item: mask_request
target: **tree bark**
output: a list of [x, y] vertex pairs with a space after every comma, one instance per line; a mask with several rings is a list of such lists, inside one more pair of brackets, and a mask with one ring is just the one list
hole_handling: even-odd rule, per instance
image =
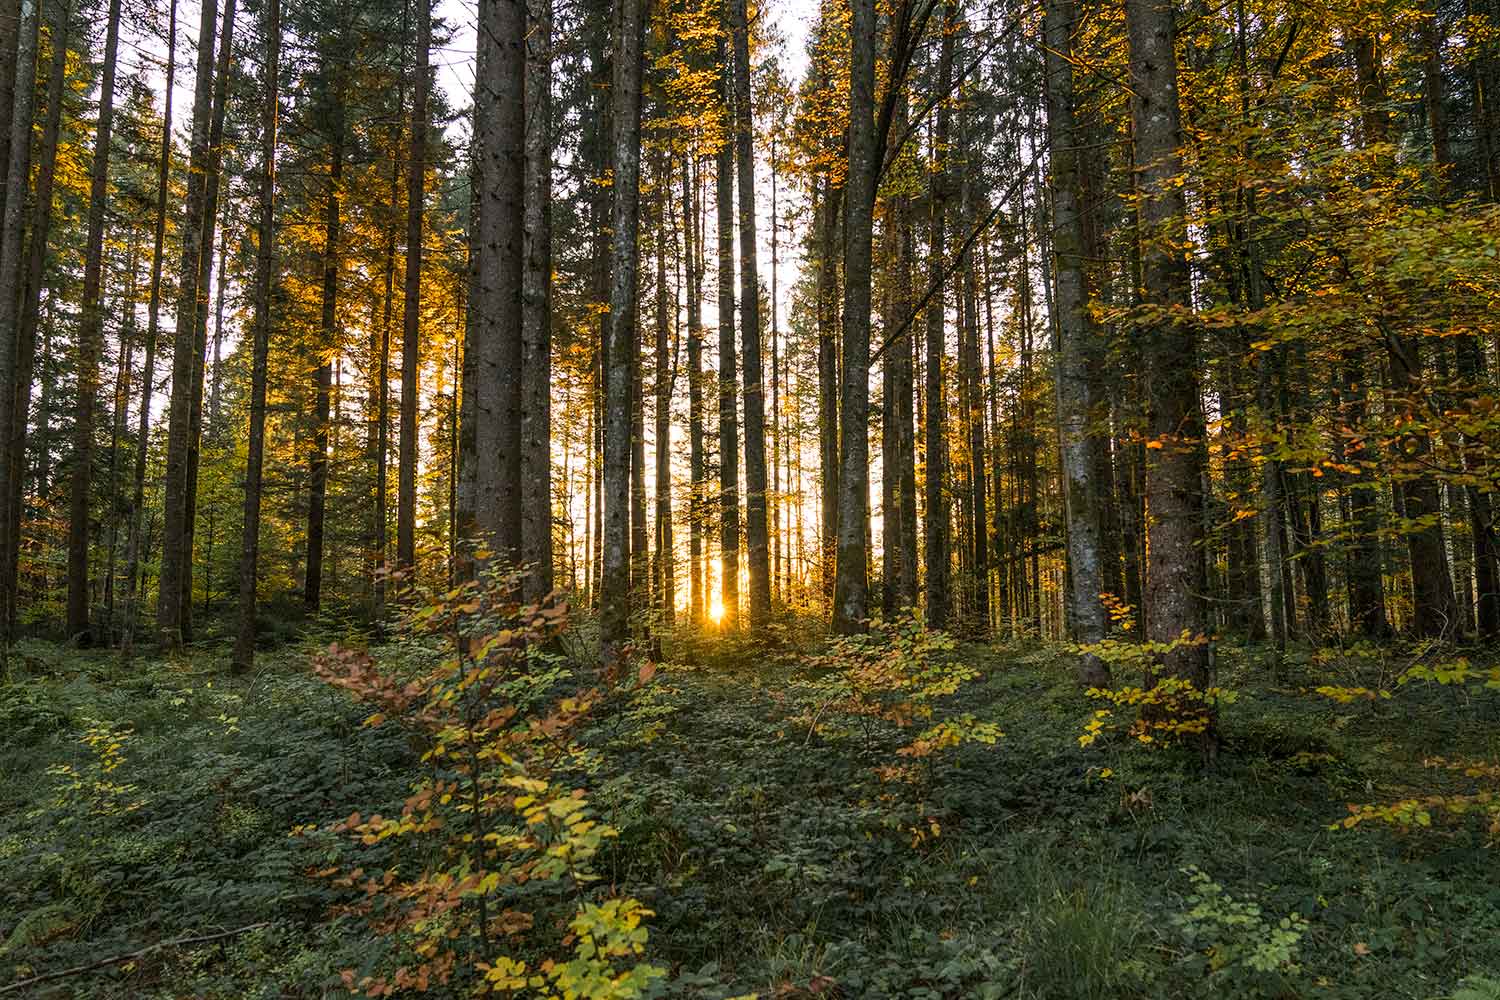
[[[726, 141], [717, 153], [716, 194], [718, 248], [718, 295], [719, 361], [718, 384], [720, 453], [720, 585], [723, 614], [720, 624], [725, 630], [739, 627], [739, 550], [740, 544], [738, 410], [738, 366], [735, 336], [734, 210], [733, 197], [735, 153], [731, 141]], [[720, 45], [721, 89], [732, 133], [735, 106], [731, 100], [731, 68], [722, 41]]]
[[[329, 170], [325, 189], [321, 306], [317, 364], [314, 373], [313, 441], [309, 464], [309, 502], [307, 520], [304, 608], [313, 615], [320, 610], [326, 524], [326, 503], [329, 472], [329, 446], [333, 359], [339, 348], [338, 298], [342, 260], [342, 190], [344, 159], [344, 116], [340, 82], [328, 78], [329, 104], [325, 111], [331, 132]], [[330, 70], [326, 63], [322, 69], [326, 75]]]
[[[925, 520], [924, 525], [926, 621], [930, 628], [947, 628], [951, 611], [947, 509], [944, 493], [947, 459], [943, 373], [943, 363], [946, 347], [944, 295], [939, 291], [929, 303], [926, 316], [925, 427]], [[929, 183], [928, 263], [930, 284], [940, 286], [945, 270], [945, 238], [950, 110], [945, 99], [938, 106], [934, 138], [934, 164]], [[946, 95], [952, 87], [954, 40], [957, 24], [957, 7], [951, 0], [945, 6], [938, 69], [938, 95]]]
[[848, 165], [845, 188], [845, 225], [843, 331], [843, 372], [840, 417], [840, 465], [838, 546], [833, 613], [834, 630], [843, 635], [864, 630], [869, 616], [867, 566], [869, 365], [870, 349], [872, 230], [876, 175], [880, 165], [874, 123], [875, 37], [875, 0], [852, 0]]
[[[406, 256], [403, 289], [403, 313], [397, 527], [397, 571], [409, 577], [415, 574], [416, 475], [419, 452], [419, 397], [422, 282], [428, 118], [429, 54], [431, 39], [431, 6], [429, 0], [415, 0], [417, 25], [412, 76], [413, 92], [407, 172]], [[384, 522], [380, 526], [380, 552], [385, 552]], [[403, 578], [403, 588], [413, 582]]]
[[1142, 331], [1142, 358], [1147, 377], [1148, 406], [1146, 500], [1150, 557], [1147, 570], [1148, 639], [1174, 647], [1161, 658], [1167, 674], [1190, 681], [1200, 691], [1208, 686], [1207, 621], [1202, 561], [1203, 525], [1201, 514], [1203, 420], [1199, 396], [1196, 334], [1192, 320], [1188, 260], [1179, 248], [1187, 245], [1185, 197], [1177, 180], [1182, 168], [1173, 5], [1167, 0], [1126, 0], [1135, 147], [1134, 151], [1142, 240], [1142, 300], [1162, 313]]
[[[21, 0], [4, 0], [0, 5], [0, 170], [8, 170], [15, 105], [17, 63], [24, 24], [23, 17], [34, 17], [36, 12], [34, 4], [28, 13], [23, 14], [24, 6]], [[0, 174], [0, 218], [4, 218], [8, 185], [4, 176]]]
[[476, 81], [483, 163], [481, 195], [479, 284], [476, 315], [476, 518], [480, 548], [507, 565], [521, 557], [521, 419], [523, 363], [522, 308], [525, 130], [524, 109], [526, 21], [525, 0], [483, 0], [479, 13], [485, 72]]
[[77, 388], [69, 529], [67, 631], [70, 637], [85, 637], [89, 630], [88, 565], [90, 499], [92, 490], [93, 443], [99, 366], [103, 347], [103, 315], [101, 304], [104, 226], [108, 195], [108, 173], [113, 123], [114, 97], [121, 0], [110, 0], [107, 17], [100, 99], [91, 172], [81, 324], [78, 337]]
[[662, 177], [658, 177], [656, 251], [655, 393], [654, 409], [655, 425], [655, 563], [653, 575], [658, 603], [664, 623], [671, 625], [675, 610], [675, 578], [671, 491], [671, 434], [670, 413], [672, 377], [668, 338], [670, 325], [667, 280], [667, 241], [666, 228], [667, 206], [671, 191], [669, 159], [663, 155], [660, 159]]
[[[35, 158], [31, 156], [30, 110], [26, 111], [26, 137], [13, 142], [13, 149], [20, 145], [28, 174], [33, 158], [36, 163], [29, 232], [22, 223], [17, 223], [16, 236], [27, 241], [26, 265], [23, 273], [17, 263], [19, 290], [15, 293], [20, 302], [19, 327], [15, 334], [14, 370], [2, 373], [12, 398], [4, 411], [10, 427], [5, 436], [7, 490], [3, 499], [6, 510], [4, 529], [6, 545], [0, 551], [4, 575], [3, 588], [10, 602], [4, 628], [13, 628], [19, 584], [19, 556], [23, 525], [25, 457], [46, 251], [50, 231], [67, 56], [67, 33], [71, 23], [72, 3], [63, 1], [54, 8], [55, 19], [50, 26], [52, 54], [47, 85], [47, 112]], [[34, 103], [34, 85], [26, 86], [28, 106]], [[23, 183], [19, 204], [25, 208], [25, 187]], [[36, 47], [39, 38], [33, 37], [28, 44]], [[34, 72], [35, 54], [29, 60]], [[21, 109], [17, 108], [18, 127]], [[17, 87], [23, 83], [18, 74]], [[49, 302], [49, 320], [53, 312]]]
[[140, 598], [137, 585], [142, 544], [144, 508], [144, 489], [151, 411], [154, 394], [156, 349], [159, 330], [168, 186], [170, 174], [172, 145], [171, 133], [177, 28], [177, 0], [171, 0], [169, 11], [168, 47], [161, 146], [157, 168], [156, 209], [141, 402], [138, 420], [133, 490], [128, 542], [126, 579], [128, 596], [121, 645], [121, 660], [127, 662], [132, 654]]
[[687, 282], [689, 424], [689, 461], [690, 487], [688, 501], [689, 535], [689, 621], [695, 628], [703, 624], [706, 588], [703, 584], [703, 544], [704, 518], [703, 501], [708, 489], [705, 469], [703, 375], [702, 272], [697, 263], [702, 236], [695, 169], [690, 173], [688, 166], [698, 161], [685, 159], [683, 164], [682, 193], [684, 224], [684, 253]]
[[259, 195], [258, 241], [251, 327], [252, 353], [244, 506], [239, 574], [239, 621], [232, 661], [235, 670], [246, 673], [253, 667], [256, 641], [256, 609], [265, 430], [271, 289], [275, 264], [275, 226], [276, 164], [280, 87], [280, 0], [266, 0], [262, 12], [262, 32], [266, 44], [263, 69], [262, 166]]
[[[186, 476], [185, 533], [183, 543], [185, 571], [182, 580], [180, 631], [184, 642], [192, 640], [192, 565], [195, 548], [195, 534], [206, 368], [210, 277], [215, 257], [215, 241], [224, 152], [223, 139], [227, 112], [228, 88], [232, 60], [236, 0], [226, 0], [217, 51], [204, 198], [204, 220], [197, 257], [200, 270], [197, 277], [192, 384], [190, 404]], [[211, 577], [212, 567], [208, 562], [205, 575]]]
[[[1101, 642], [1107, 635], [1108, 619], [1100, 596], [1107, 590], [1102, 563], [1101, 516], [1090, 426], [1096, 405], [1089, 368], [1097, 334], [1090, 319], [1084, 254], [1085, 240], [1078, 155], [1079, 138], [1074, 115], [1072, 36], [1078, 13], [1073, 0], [1048, 0], [1044, 7], [1043, 22], [1048, 137], [1051, 150], [1051, 190], [1054, 299], [1058, 343], [1056, 380], [1070, 580], [1069, 621], [1076, 641], [1085, 646]], [[1094, 652], [1084, 651], [1077, 668], [1080, 685], [1103, 688], [1111, 683], [1107, 665]]]
[[838, 268], [836, 249], [837, 217], [840, 197], [827, 177], [822, 181], [821, 200], [816, 211], [819, 243], [817, 267], [819, 440], [820, 468], [819, 585], [826, 600], [832, 600], [837, 559], [838, 531], [839, 429]]
[[731, 6], [735, 70], [733, 91], [739, 200], [740, 274], [740, 319], [744, 374], [746, 514], [750, 628], [758, 630], [769, 621], [771, 603], [766, 453], [765, 403], [760, 322], [754, 148], [747, 0], [734, 0]]
[[198, 53], [185, 210], [181, 230], [181, 253], [177, 294], [164, 492], [164, 521], [158, 585], [157, 628], [164, 646], [175, 649], [183, 643], [184, 610], [183, 593], [190, 580], [191, 552], [187, 547], [189, 511], [189, 441], [198, 301], [202, 232], [210, 217], [205, 203], [214, 84], [214, 45], [217, 5], [209, 0], [203, 3], [198, 38]]
[[612, 90], [612, 141], [614, 158], [610, 306], [606, 349], [608, 377], [605, 440], [604, 535], [600, 621], [603, 663], [608, 667], [620, 662], [629, 633], [630, 605], [630, 539], [631, 377], [637, 315], [641, 97], [645, 0], [616, 0], [614, 15], [614, 66]]
[[525, 138], [526, 148], [523, 267], [522, 352], [521, 560], [527, 566], [522, 595], [531, 602], [541, 599], [554, 588], [552, 497], [551, 412], [552, 371], [551, 352], [552, 192], [552, 111], [551, 92], [552, 0], [530, 0], [525, 93]]
[[12, 126], [9, 132], [3, 233], [0, 237], [0, 635], [8, 641], [13, 631], [17, 608], [18, 560], [18, 509], [19, 503], [11, 498], [19, 496], [25, 423], [16, 413], [24, 351], [18, 324], [23, 277], [22, 267], [26, 205], [30, 176], [35, 74], [40, 23], [36, 0], [20, 0], [18, 7], [17, 38], [12, 87], [14, 98]]

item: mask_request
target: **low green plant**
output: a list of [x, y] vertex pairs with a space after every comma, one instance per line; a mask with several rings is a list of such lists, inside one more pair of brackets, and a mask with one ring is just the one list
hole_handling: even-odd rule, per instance
[[541, 652], [566, 628], [567, 606], [559, 601], [523, 606], [516, 601], [520, 578], [494, 573], [440, 594], [411, 616], [410, 628], [445, 640], [447, 652], [429, 674], [386, 673], [368, 652], [333, 646], [314, 665], [320, 676], [378, 708], [365, 724], [401, 723], [423, 744], [426, 771], [396, 816], [353, 814], [322, 831], [345, 838], [355, 857], [317, 872], [359, 895], [341, 909], [389, 944], [386, 953], [361, 969], [345, 968], [342, 983], [353, 993], [373, 997], [434, 990], [601, 1000], [638, 998], [664, 972], [640, 960], [648, 935], [641, 921], [652, 912], [632, 897], [597, 899], [594, 859], [615, 830], [595, 817], [584, 791], [563, 780], [558, 771], [575, 753], [571, 737], [602, 697], [596, 689], [558, 696], [545, 708], [543, 694], [567, 680], [560, 665]]
[[[937, 703], [981, 675], [975, 665], [956, 656], [957, 644], [949, 633], [928, 629], [921, 617], [902, 617], [888, 622], [877, 620], [863, 633], [835, 637], [823, 652], [803, 657], [802, 663], [810, 679], [804, 710], [793, 720], [807, 727], [808, 733], [834, 737], [847, 733], [852, 722], [862, 725], [868, 742], [871, 722], [881, 721], [903, 729], [932, 720]], [[969, 714], [948, 718], [919, 732], [898, 754], [919, 758], [964, 743], [993, 744], [1005, 734], [996, 726]]]
[[1296, 960], [1309, 925], [1305, 918], [1294, 912], [1278, 919], [1266, 916], [1258, 903], [1235, 898], [1201, 869], [1191, 865], [1181, 869], [1191, 883], [1186, 900], [1189, 908], [1172, 916], [1172, 922], [1222, 993], [1244, 996], [1277, 995], [1283, 985], [1301, 971]]

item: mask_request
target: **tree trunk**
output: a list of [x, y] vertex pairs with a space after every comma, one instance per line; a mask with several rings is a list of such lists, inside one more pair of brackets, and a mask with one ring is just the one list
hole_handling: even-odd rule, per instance
[[524, 201], [525, 240], [523, 250], [521, 468], [521, 560], [527, 567], [522, 594], [528, 601], [539, 601], [554, 588], [552, 497], [551, 414], [552, 369], [551, 360], [552, 185], [551, 92], [552, 0], [530, 0], [525, 92], [525, 144], [526, 166]]
[[[0, 5], [0, 171], [8, 171], [15, 108], [17, 60], [20, 52], [23, 29], [29, 24], [22, 18], [36, 18], [36, 9], [34, 3], [29, 8], [20, 0], [4, 0]], [[4, 211], [8, 189], [5, 176], [0, 172], [0, 219], [4, 218]]]
[[817, 209], [819, 248], [817, 265], [820, 486], [819, 583], [823, 596], [831, 602], [834, 587], [838, 531], [839, 433], [838, 278], [836, 250], [837, 220], [839, 197], [830, 180], [825, 177], [822, 184], [821, 202]]
[[191, 550], [186, 546], [190, 531], [189, 460], [190, 409], [192, 402], [196, 320], [202, 231], [211, 218], [206, 202], [206, 180], [209, 164], [209, 139], [214, 88], [214, 41], [217, 10], [214, 2], [203, 2], [198, 39], [198, 55], [184, 220], [180, 229], [181, 245], [168, 426], [167, 460], [164, 481], [164, 522], [158, 586], [157, 626], [163, 645], [174, 649], [183, 643], [184, 615], [183, 593], [190, 580]]
[[[44, 263], [50, 226], [67, 52], [66, 38], [72, 3], [58, 3], [51, 29], [53, 44], [47, 91], [47, 114], [38, 153], [30, 233], [19, 219], [12, 232], [8, 219], [2, 254], [10, 251], [10, 238], [30, 238], [24, 273], [18, 260], [12, 270], [9, 256], [0, 261], [0, 294], [9, 293], [0, 313], [0, 336], [14, 352], [14, 364], [0, 367], [7, 400], [0, 404], [7, 427], [3, 436], [6, 489], [0, 498], [5, 510], [3, 528], [5, 546], [0, 548], [7, 618], [0, 625], [8, 636], [14, 626], [19, 582], [19, 556], [23, 521], [25, 456]], [[31, 173], [31, 107], [34, 103], [34, 77], [36, 53], [19, 55], [17, 85], [25, 90], [16, 103], [16, 127], [20, 127], [24, 104], [25, 132], [13, 138], [11, 169], [23, 169], [23, 180], [15, 202], [18, 212], [24, 213], [27, 187], [24, 178]], [[36, 49], [39, 40], [36, 25], [28, 31], [23, 23], [21, 46]], [[19, 326], [3, 326], [4, 321], [16, 319], [9, 309], [19, 301]]]
[[[896, 197], [894, 205], [897, 261], [894, 270], [892, 296], [898, 321], [906, 324], [906, 332], [891, 348], [892, 387], [895, 395], [891, 413], [896, 435], [894, 466], [890, 473], [894, 479], [894, 496], [900, 512], [899, 527], [895, 534], [897, 564], [895, 606], [898, 611], [910, 612], [917, 605], [917, 527], [914, 389], [914, 340], [912, 272], [915, 255], [911, 196], [904, 192]], [[907, 100], [904, 95], [899, 100], [895, 128], [898, 135], [906, 130], [908, 117]]]
[[1143, 333], [1142, 358], [1147, 376], [1148, 409], [1146, 499], [1150, 558], [1147, 568], [1148, 639], [1174, 647], [1161, 658], [1167, 674], [1190, 682], [1201, 691], [1208, 686], [1207, 624], [1202, 559], [1202, 425], [1195, 329], [1188, 314], [1192, 304], [1187, 256], [1171, 248], [1187, 245], [1185, 197], [1177, 180], [1182, 168], [1173, 5], [1165, 0], [1126, 0], [1126, 19], [1129, 42], [1136, 173], [1142, 239], [1142, 288], [1145, 303], [1162, 309], [1164, 318], [1152, 323]]
[[14, 45], [8, 37], [0, 47], [0, 101], [4, 101], [1, 121], [10, 124], [2, 136], [6, 153], [3, 210], [3, 232], [0, 236], [0, 639], [10, 639], [17, 611], [18, 539], [12, 528], [12, 495], [19, 495], [21, 462], [16, 439], [24, 441], [25, 421], [15, 419], [23, 350], [18, 333], [19, 304], [21, 299], [26, 200], [30, 177], [32, 122], [39, 26], [38, 0], [16, 0], [5, 13], [14, 13]]
[[[779, 325], [779, 221], [777, 137], [773, 129], [770, 138], [769, 164], [771, 181], [771, 211], [770, 346], [772, 371], [770, 416], [772, 429], [771, 458], [771, 490], [768, 502], [772, 551], [772, 601], [784, 604], [787, 598], [783, 556], [785, 533], [782, 519], [784, 511], [782, 468], [783, 453], [788, 455], [782, 419], [782, 360]], [[789, 469], [785, 482], [790, 483]]]
[[109, 0], [100, 96], [91, 174], [81, 323], [78, 336], [77, 387], [69, 526], [67, 635], [86, 639], [89, 628], [88, 585], [89, 514], [92, 489], [93, 442], [99, 365], [103, 347], [103, 312], [101, 306], [104, 226], [108, 195], [107, 184], [113, 121], [113, 102], [117, 60], [121, 0]]
[[[948, 628], [951, 606], [947, 504], [944, 495], [947, 459], [943, 373], [946, 344], [944, 295], [940, 290], [929, 303], [926, 316], [925, 427], [925, 507], [924, 540], [926, 575], [925, 599], [927, 624], [934, 629]], [[945, 268], [947, 170], [950, 123], [949, 101], [943, 100], [938, 106], [934, 140], [936, 166], [930, 177], [929, 201], [928, 264], [930, 284], [941, 287]], [[938, 95], [945, 95], [951, 90], [957, 14], [956, 4], [950, 1], [945, 7], [938, 67]]]
[[184, 642], [192, 640], [191, 570], [195, 546], [195, 531], [205, 385], [210, 276], [214, 259], [218, 199], [222, 180], [223, 142], [233, 48], [236, 1], [226, 0], [218, 45], [208, 149], [208, 165], [204, 191], [204, 219], [197, 256], [199, 267], [195, 288], [197, 297], [194, 315], [194, 346], [186, 473], [185, 531], [183, 543], [185, 573], [182, 578], [180, 632]]
[[[342, 190], [344, 159], [344, 122], [342, 101], [335, 95], [327, 112], [331, 129], [329, 170], [325, 191], [321, 307], [317, 363], [314, 373], [313, 441], [309, 464], [309, 500], [306, 537], [307, 543], [304, 588], [304, 606], [309, 614], [317, 614], [321, 605], [329, 457], [330, 416], [333, 358], [339, 349], [338, 296], [341, 268]], [[336, 95], [340, 88], [329, 83], [331, 92]]]
[[141, 402], [138, 421], [131, 517], [127, 547], [126, 581], [128, 597], [121, 643], [121, 659], [127, 663], [132, 653], [139, 603], [137, 582], [142, 544], [145, 472], [149, 443], [149, 428], [154, 391], [156, 350], [159, 329], [168, 186], [171, 163], [172, 142], [171, 133], [177, 27], [177, 0], [170, 0], [168, 48], [161, 148], [157, 167], [156, 210]]
[[689, 621], [695, 628], [703, 624], [706, 588], [703, 584], [703, 543], [704, 519], [703, 500], [707, 492], [704, 450], [704, 435], [702, 290], [703, 274], [697, 263], [699, 254], [697, 249], [703, 238], [697, 194], [696, 168], [690, 178], [689, 160], [684, 159], [682, 182], [685, 268], [687, 272], [687, 290], [690, 490], [688, 500], [689, 535]]
[[656, 285], [655, 392], [654, 410], [655, 424], [655, 566], [653, 575], [659, 606], [664, 623], [671, 625], [675, 610], [675, 575], [673, 546], [671, 491], [671, 434], [670, 413], [672, 377], [668, 341], [670, 321], [667, 282], [667, 242], [666, 229], [667, 203], [671, 193], [669, 161], [664, 155], [660, 160], [662, 177], [658, 178], [656, 251], [657, 265]]
[[[733, 184], [735, 155], [732, 143], [727, 140], [717, 153], [716, 195], [718, 247], [719, 405], [720, 465], [720, 524], [722, 629], [739, 627], [739, 562], [740, 528], [738, 468], [739, 464], [737, 399], [738, 381], [736, 344], [734, 335], [735, 305]], [[731, 66], [720, 42], [721, 92], [725, 101], [726, 114], [733, 128], [734, 105], [730, 98]]]
[[256, 607], [265, 428], [271, 287], [275, 265], [275, 203], [281, 31], [280, 0], [266, 0], [262, 13], [262, 31], [266, 47], [263, 67], [262, 168], [259, 195], [259, 227], [251, 327], [252, 355], [243, 524], [239, 572], [239, 620], [232, 662], [236, 671], [247, 672], [253, 667], [256, 639]]
[[[1497, 542], [1494, 520], [1494, 503], [1491, 494], [1482, 491], [1476, 483], [1465, 485], [1470, 531], [1472, 536], [1475, 585], [1475, 610], [1476, 628], [1483, 638], [1492, 639], [1500, 634], [1500, 567], [1496, 564], [1500, 555], [1500, 546]], [[1460, 380], [1460, 390], [1480, 391], [1484, 372], [1484, 353], [1477, 337], [1462, 337], [1456, 347], [1457, 372]], [[1475, 437], [1467, 437], [1462, 441], [1464, 470], [1472, 475], [1478, 474], [1484, 463], [1483, 454]]]
[[135, 350], [139, 332], [135, 311], [139, 290], [139, 246], [137, 232], [131, 232], [128, 238], [126, 287], [120, 305], [123, 313], [111, 421], [107, 494], [109, 518], [104, 590], [104, 630], [100, 638], [107, 643], [117, 627], [116, 600], [119, 545], [120, 493], [119, 472], [121, 457], [120, 453], [126, 435]]
[[735, 68], [733, 94], [739, 199], [740, 275], [740, 319], [744, 374], [746, 513], [750, 628], [758, 630], [767, 623], [770, 613], [770, 569], [768, 525], [764, 379], [762, 370], [753, 133], [747, 0], [733, 0], [731, 8]]
[[[631, 537], [630, 543], [631, 589], [641, 607], [650, 607], [650, 554], [645, 481], [645, 384], [642, 365], [643, 331], [638, 321], [631, 331], [632, 341], [630, 352], [630, 387], [631, 453], [630, 503]], [[639, 288], [639, 270], [636, 283]]]
[[614, 15], [614, 66], [612, 90], [613, 222], [607, 371], [608, 375], [605, 441], [605, 523], [600, 620], [603, 662], [609, 667], [619, 662], [630, 629], [630, 545], [631, 354], [636, 344], [641, 99], [645, 0], [616, 0]]
[[[484, 176], [484, 157], [479, 136], [483, 119], [477, 101], [473, 119], [469, 171], [469, 221], [466, 244], [466, 285], [457, 429], [455, 445], [458, 468], [455, 495], [453, 561], [449, 574], [456, 582], [469, 581], [475, 576], [474, 552], [477, 539], [478, 472], [477, 433], [478, 314], [481, 310], [482, 224]], [[480, 81], [487, 78], [489, 44], [477, 45], [475, 75], [477, 96]]]
[[880, 152], [876, 149], [874, 113], [875, 45], [875, 0], [851, 0], [850, 118], [845, 196], [845, 226], [843, 330], [843, 371], [840, 417], [840, 454], [838, 547], [832, 624], [837, 633], [847, 634], [864, 630], [869, 616], [867, 566], [869, 364], [870, 348], [872, 231], [876, 176], [880, 166]]
[[[416, 473], [419, 452], [420, 352], [426, 160], [428, 122], [429, 54], [431, 39], [431, 6], [429, 0], [416, 0], [417, 25], [412, 76], [413, 96], [410, 119], [409, 161], [407, 167], [406, 261], [404, 277], [399, 455], [398, 460], [397, 571], [410, 577], [415, 574]], [[385, 552], [385, 524], [380, 524], [380, 552]], [[415, 581], [403, 579], [403, 589]]]
[[479, 547], [504, 564], [514, 564], [521, 557], [521, 423], [523, 344], [522, 278], [524, 255], [524, 200], [525, 118], [523, 106], [527, 20], [525, 0], [488, 0], [481, 4], [480, 24], [485, 73], [475, 78], [483, 162], [481, 195], [479, 284], [476, 313], [476, 517]]
[[[1089, 367], [1097, 334], [1090, 319], [1084, 255], [1085, 240], [1077, 148], [1080, 143], [1074, 117], [1072, 31], [1077, 15], [1074, 0], [1047, 0], [1043, 21], [1048, 138], [1051, 150], [1051, 196], [1055, 320], [1058, 342], [1056, 379], [1070, 582], [1069, 620], [1075, 641], [1085, 646], [1101, 642], [1107, 635], [1108, 621], [1101, 597], [1106, 591], [1101, 555], [1101, 516], [1090, 425], [1096, 404]], [[1078, 666], [1078, 682], [1087, 687], [1105, 687], [1110, 683], [1109, 668], [1095, 653], [1084, 651]]]

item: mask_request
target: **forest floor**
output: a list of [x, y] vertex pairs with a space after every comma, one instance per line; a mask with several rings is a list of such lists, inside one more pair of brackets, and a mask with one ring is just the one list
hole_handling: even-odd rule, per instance
[[[601, 712], [581, 738], [593, 763], [585, 779], [593, 808], [620, 833], [598, 860], [603, 887], [635, 895], [654, 911], [646, 957], [669, 972], [659, 989], [669, 997], [1184, 997], [1188, 996], [1500, 998], [1500, 847], [1485, 818], [1470, 816], [1405, 831], [1375, 822], [1342, 829], [1349, 805], [1474, 790], [1475, 779], [1425, 760], [1500, 760], [1500, 691], [1408, 685], [1393, 698], [1337, 700], [1308, 693], [1311, 684], [1390, 682], [1394, 653], [1319, 661], [1295, 653], [1273, 678], [1262, 651], [1221, 650], [1222, 683], [1239, 693], [1222, 715], [1223, 747], [1210, 771], [1194, 753], [1144, 748], [1120, 734], [1083, 748], [1078, 737], [1099, 706], [1075, 688], [1058, 649], [1032, 645], [959, 648], [978, 676], [940, 705], [938, 717], [962, 710], [1005, 731], [995, 744], [967, 743], [918, 760], [895, 755], [913, 736], [887, 723], [808, 726], [808, 678], [797, 658], [743, 649], [699, 657], [687, 648], [634, 695]], [[0, 710], [0, 995], [108, 998], [340, 997], [338, 970], [360, 960], [360, 943], [347, 921], [330, 916], [337, 892], [308, 875], [313, 847], [287, 831], [364, 810], [396, 811], [422, 765], [399, 727], [361, 725], [368, 712], [308, 672], [309, 645], [276, 652], [252, 678], [230, 678], [220, 648], [120, 670], [115, 660], [28, 641], [15, 650]], [[165, 944], [135, 959], [7, 991], [6, 984]]]

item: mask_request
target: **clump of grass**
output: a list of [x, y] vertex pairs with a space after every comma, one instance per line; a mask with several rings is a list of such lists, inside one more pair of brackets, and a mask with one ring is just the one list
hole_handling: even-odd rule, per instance
[[1042, 1000], [1100, 1000], [1137, 995], [1144, 985], [1145, 965], [1140, 955], [1148, 943], [1144, 915], [1130, 903], [1122, 886], [1111, 880], [1063, 882], [1055, 869], [1043, 864], [1036, 873], [1032, 901], [1021, 921], [1018, 937], [1023, 959], [1020, 994]]

